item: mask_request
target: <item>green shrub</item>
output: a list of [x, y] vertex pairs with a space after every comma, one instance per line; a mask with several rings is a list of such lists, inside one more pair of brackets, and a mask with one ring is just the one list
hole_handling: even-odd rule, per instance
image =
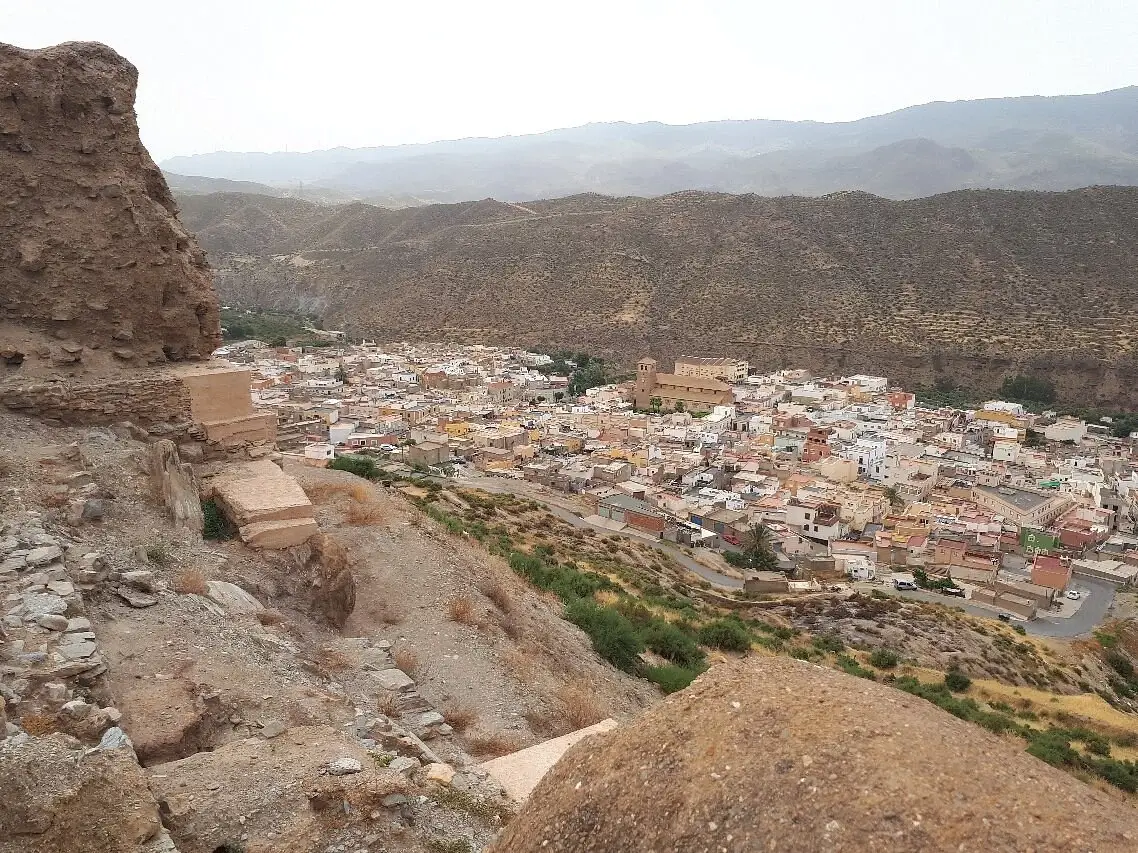
[[899, 663], [899, 656], [893, 651], [881, 648], [873, 650], [869, 657], [869, 664], [880, 669], [892, 669]]
[[644, 674], [646, 679], [658, 685], [664, 693], [669, 694], [685, 688], [703, 671], [705, 667], [696, 668], [670, 665], [655, 667], [648, 667]]
[[781, 651], [785, 648], [784, 642], [776, 637], [772, 636], [761, 635], [754, 637], [754, 642], [758, 645], [776, 652]]
[[330, 469], [346, 471], [360, 477], [371, 480], [378, 476], [378, 470], [374, 460], [365, 456], [353, 455], [344, 455], [336, 458], [326, 466]]
[[840, 668], [848, 674], [872, 680], [876, 680], [876, 675], [874, 671], [863, 666], [854, 658], [845, 654], [839, 654], [837, 657], [837, 662]]
[[944, 685], [950, 690], [954, 692], [963, 692], [969, 689], [971, 682], [970, 678], [959, 671], [954, 670], [946, 673], [944, 680]]
[[1111, 649], [1116, 647], [1119, 642], [1118, 636], [1104, 631], [1095, 631], [1094, 635], [1096, 639], [1104, 648]]
[[[593, 572], [583, 572], [567, 565], [549, 564], [536, 556], [513, 550], [509, 556], [509, 566], [536, 587], [553, 592], [566, 603], [581, 598], [589, 598], [599, 590], [616, 588], [608, 578]], [[500, 537], [498, 545], [492, 545], [490, 550], [496, 550], [500, 553], [503, 538]]]
[[1132, 663], [1126, 655], [1119, 651], [1112, 649], [1107, 651], [1104, 657], [1105, 662], [1121, 676], [1125, 679], [1129, 679], [1133, 676], [1135, 671]]
[[749, 632], [744, 625], [735, 619], [727, 618], [722, 618], [711, 621], [699, 628], [697, 635], [699, 642], [703, 645], [710, 647], [729, 651], [742, 652], [750, 649], [752, 640]]
[[814, 648], [821, 652], [839, 653], [845, 651], [845, 644], [837, 633], [833, 632], [815, 637], [812, 642]]
[[674, 663], [686, 667], [701, 665], [705, 656], [694, 639], [678, 627], [660, 619], [655, 619], [652, 623], [641, 629], [640, 634], [642, 640], [648, 649]]
[[214, 499], [200, 501], [204, 520], [202, 534], [204, 539], [214, 541], [223, 541], [231, 539], [234, 535], [235, 531], [232, 525], [220, 509]]
[[1017, 633], [1021, 635], [1026, 635], [1026, 628], [1022, 625], [1017, 624], [1013, 626], [1013, 630]]
[[1028, 753], [1050, 764], [1060, 767], [1074, 765], [1079, 758], [1078, 754], [1070, 745], [1070, 739], [1060, 730], [1033, 731], [1029, 736]]
[[588, 635], [595, 650], [603, 658], [624, 671], [632, 672], [638, 668], [641, 662], [639, 656], [644, 646], [634, 626], [624, 616], [612, 609], [600, 606], [588, 599], [575, 599], [565, 606], [565, 618], [578, 626]]

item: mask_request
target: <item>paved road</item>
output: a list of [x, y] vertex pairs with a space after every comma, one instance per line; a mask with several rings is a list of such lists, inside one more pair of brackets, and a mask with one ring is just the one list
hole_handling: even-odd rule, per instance
[[1083, 578], [1074, 578], [1072, 584], [1072, 588], [1088, 591], [1088, 595], [1082, 602], [1077, 612], [1068, 618], [1040, 617], [1025, 625], [1029, 633], [1045, 636], [1058, 637], [1075, 637], [1091, 633], [1104, 619], [1113, 601], [1116, 590], [1112, 584]]
[[[1075, 614], [1069, 617], [1040, 616], [1030, 622], [1014, 618], [1011, 624], [1023, 626], [1028, 634], [1061, 638], [1076, 637], [1091, 633], [1103, 620], [1114, 598], [1115, 588], [1108, 583], [1079, 578], [1071, 586], [1089, 593]], [[909, 591], [894, 590], [889, 584], [884, 589], [891, 595], [951, 606], [977, 616], [995, 620], [998, 610], [987, 606], [972, 604], [966, 600], [921, 590]], [[864, 585], [866, 589], [874, 588], [881, 589], [880, 586]]]

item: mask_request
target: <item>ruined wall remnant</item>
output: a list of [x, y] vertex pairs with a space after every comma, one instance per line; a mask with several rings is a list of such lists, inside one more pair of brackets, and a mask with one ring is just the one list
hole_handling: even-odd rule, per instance
[[176, 217], [178, 211], [162, 174], [140, 142], [134, 109], [137, 69], [111, 49], [96, 43], [67, 43], [39, 51], [0, 45], [0, 192], [6, 203], [0, 207], [0, 378], [116, 370], [126, 367], [208, 358], [221, 339], [218, 306], [204, 254]]

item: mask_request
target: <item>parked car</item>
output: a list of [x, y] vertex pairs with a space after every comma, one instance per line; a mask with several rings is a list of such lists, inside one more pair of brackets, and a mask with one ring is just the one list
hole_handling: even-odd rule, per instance
[[1006, 613], [998, 613], [997, 617], [1000, 621], [1007, 622], [1011, 622], [1011, 616]]
[[387, 453], [396, 452], [399, 448], [395, 445], [389, 444], [379, 444], [379, 449]]
[[1079, 601], [1082, 597], [1082, 592], [1071, 590], [1066, 593], [1066, 598], [1070, 600]]
[[940, 590], [943, 594], [951, 596], [963, 598], [966, 597], [966, 591], [962, 588], [954, 586], [949, 587], [944, 587]]
[[900, 590], [917, 590], [918, 588], [917, 584], [913, 581], [895, 579], [893, 582], [895, 589]]

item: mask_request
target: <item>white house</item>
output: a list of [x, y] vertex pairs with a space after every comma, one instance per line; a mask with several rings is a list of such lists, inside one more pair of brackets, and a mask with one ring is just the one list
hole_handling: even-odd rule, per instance
[[335, 456], [335, 449], [333, 445], [328, 443], [313, 443], [305, 446], [304, 451], [304, 455], [306, 459], [321, 460], [333, 460]]
[[1085, 422], [1080, 419], [1069, 417], [1060, 417], [1056, 422], [1045, 427], [1044, 432], [1045, 438], [1050, 441], [1063, 441], [1080, 442], [1085, 436], [1087, 431]]

